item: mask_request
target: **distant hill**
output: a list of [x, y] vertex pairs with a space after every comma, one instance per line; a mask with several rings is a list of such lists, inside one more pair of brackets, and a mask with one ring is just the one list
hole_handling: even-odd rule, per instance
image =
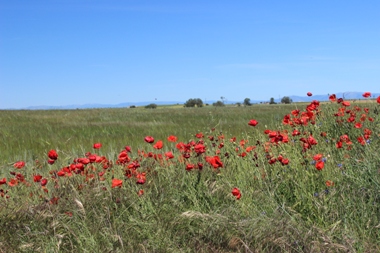
[[[20, 109], [35, 110], [42, 110], [75, 109], [85, 109], [108, 108], [127, 108], [133, 105], [136, 106], [144, 106], [149, 104], [154, 103], [158, 105], [167, 105], [184, 104], [186, 101], [147, 101], [143, 102], [130, 102], [115, 104], [84, 104], [80, 105], [76, 104], [75, 105], [53, 106], [46, 105], [36, 106], [32, 106], [25, 108]], [[296, 95], [289, 96], [293, 102], [310, 102], [314, 100], [323, 101], [328, 101], [329, 97], [329, 93], [324, 95], [314, 95], [310, 97], [308, 96], [294, 96]], [[338, 92], [340, 93], [335, 93], [337, 98], [351, 99], [364, 99], [361, 95], [365, 92]], [[253, 100], [252, 98], [251, 103], [262, 103], [269, 102], [269, 100]], [[234, 104], [239, 102], [243, 104], [243, 100], [241, 101], [226, 101], [226, 104]], [[373, 98], [380, 96], [380, 93], [372, 93]], [[217, 101], [210, 100], [206, 101], [209, 105]], [[275, 99], [275, 102], [279, 103], [282, 99]]]
[[177, 101], [150, 101], [146, 102], [137, 102], [135, 103], [131, 102], [116, 104], [88, 104], [76, 105], [54, 106], [49, 106], [45, 105], [37, 106], [31, 106], [24, 109], [33, 110], [49, 110], [70, 109], [87, 109], [108, 108], [126, 108], [132, 106], [132, 105], [137, 106], [144, 106], [153, 103], [160, 105], [182, 104], [183, 104], [183, 102]]

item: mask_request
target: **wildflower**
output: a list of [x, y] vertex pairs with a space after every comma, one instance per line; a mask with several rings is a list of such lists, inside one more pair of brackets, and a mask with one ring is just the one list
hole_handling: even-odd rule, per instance
[[316, 162], [315, 166], [317, 170], [322, 170], [324, 167], [324, 162], [323, 161], [320, 161]]
[[58, 157], [58, 155], [56, 151], [54, 150], [50, 150], [48, 153], [48, 157], [52, 160], [56, 160]]
[[25, 162], [23, 161], [19, 161], [15, 163], [14, 162], [14, 166], [13, 164], [14, 168], [20, 169], [24, 167], [25, 166]]
[[380, 105], [380, 96], [378, 96], [377, 100], [377, 104], [378, 102]]
[[113, 188], [117, 188], [115, 187], [121, 188], [122, 186], [123, 181], [119, 179], [114, 178], [113, 180], [112, 178], [112, 183], [111, 187]]
[[365, 92], [361, 95], [366, 98], [371, 97], [371, 92]]
[[223, 164], [219, 157], [220, 156], [206, 156], [206, 161], [216, 169], [216, 168], [223, 167]]
[[327, 187], [330, 187], [334, 185], [334, 182], [330, 181], [332, 180], [327, 180], [325, 183]]
[[248, 125], [252, 126], [256, 126], [258, 123], [258, 121], [253, 119], [249, 121], [248, 124]]
[[235, 196], [238, 201], [241, 197], [241, 193], [239, 189], [237, 188], [233, 188], [233, 190], [231, 192], [233, 196]]
[[16, 186], [18, 184], [18, 180], [16, 178], [12, 178], [8, 183], [9, 186], [12, 187]]
[[318, 161], [322, 159], [323, 155], [321, 154], [317, 154], [313, 156], [313, 160], [316, 161]]
[[307, 96], [312, 96], [312, 93], [311, 92], [307, 92]]
[[285, 158], [284, 158], [280, 161], [282, 165], [288, 165], [289, 163], [289, 159]]
[[42, 178], [42, 176], [38, 174], [33, 176], [33, 181], [36, 182], [40, 182]]
[[194, 147], [194, 151], [199, 155], [206, 152], [206, 147], [202, 144], [196, 144]]
[[163, 146], [163, 142], [160, 140], [156, 142], [157, 143], [153, 145], [153, 148], [157, 149], [161, 149]]
[[45, 178], [40, 181], [41, 186], [45, 186], [47, 184], [48, 180]]
[[333, 94], [329, 96], [329, 100], [332, 102], [335, 102], [336, 100], [336, 96], [337, 95]]
[[138, 173], [136, 176], [137, 180], [136, 183], [139, 184], [144, 184], [146, 181], [146, 173], [144, 172], [142, 173]]
[[4, 178], [0, 180], [0, 185], [5, 184], [6, 184], [6, 180], [7, 182], [6, 178]]
[[196, 138], [200, 139], [204, 137], [203, 133], [201, 131], [199, 134], [198, 132], [195, 136]]
[[102, 144], [100, 143], [95, 143], [94, 145], [93, 143], [93, 148], [96, 149], [100, 149], [102, 146]]
[[188, 171], [192, 170], [192, 168], [193, 170], [195, 166], [194, 165], [194, 164], [187, 164], [185, 169]]
[[153, 143], [154, 142], [154, 138], [151, 136], [146, 136], [144, 139], [145, 142], [149, 143]]
[[172, 152], [173, 151], [169, 151], [165, 153], [165, 155], [166, 159], [170, 159], [174, 158], [174, 156]]
[[171, 135], [166, 139], [170, 142], [176, 142], [177, 141], [177, 137], [173, 135]]

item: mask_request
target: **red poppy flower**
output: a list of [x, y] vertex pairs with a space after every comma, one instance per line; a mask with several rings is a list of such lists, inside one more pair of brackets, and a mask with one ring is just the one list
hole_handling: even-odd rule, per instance
[[361, 95], [366, 98], [371, 97], [371, 92], [365, 92]]
[[36, 182], [40, 182], [42, 178], [42, 176], [38, 174], [33, 176], [33, 181]]
[[340, 141], [339, 140], [336, 144], [337, 149], [338, 148], [342, 148], [343, 147], [343, 143]]
[[20, 169], [24, 167], [25, 166], [25, 162], [23, 161], [19, 161], [17, 162], [13, 165], [14, 167], [15, 168]]
[[327, 180], [325, 183], [327, 187], [330, 187], [334, 185], [334, 182], [330, 181], [332, 180]]
[[323, 155], [321, 154], [317, 154], [313, 156], [313, 160], [316, 161], [318, 161], [322, 159]]
[[165, 153], [165, 155], [166, 159], [170, 159], [174, 158], [174, 156], [172, 152], [173, 151], [169, 151]]
[[236, 197], [237, 200], [241, 198], [241, 193], [239, 189], [237, 188], [233, 188], [232, 192], [231, 190], [232, 195]]
[[319, 161], [315, 164], [316, 169], [318, 170], [322, 170], [324, 167], [324, 162], [321, 160]]
[[122, 185], [123, 181], [119, 179], [114, 178], [113, 180], [112, 178], [112, 186], [110, 187], [114, 188], [118, 187], [119, 189]]
[[294, 129], [292, 133], [292, 136], [296, 136], [302, 134], [296, 129]]
[[219, 156], [206, 156], [205, 158], [208, 163], [212, 165], [215, 169], [221, 167], [223, 167], [223, 165], [222, 161], [221, 161]]
[[18, 180], [16, 178], [12, 178], [8, 183], [9, 186], [12, 187], [16, 186], [18, 184]]
[[170, 142], [176, 142], [177, 141], [177, 137], [173, 135], [171, 135], [166, 139]]
[[192, 170], [193, 168], [194, 170], [195, 165], [193, 164], [187, 164], [185, 169], [188, 171]]
[[199, 155], [206, 152], [206, 147], [202, 144], [198, 143], [200, 144], [196, 144], [194, 147], [194, 151]]
[[365, 139], [361, 136], [360, 135], [357, 139], [360, 144], [364, 146], [366, 142], [365, 143]]
[[48, 180], [44, 178], [44, 180], [43, 178], [40, 182], [41, 186], [45, 186], [47, 184]]
[[258, 121], [253, 119], [249, 121], [248, 124], [248, 125], [252, 126], [256, 126], [258, 123]]
[[138, 173], [136, 176], [137, 180], [136, 183], [139, 184], [144, 184], [146, 181], [146, 173], [144, 172], [142, 173]]
[[142, 196], [144, 194], [144, 190], [142, 189], [141, 188], [138, 192], [138, 196]]
[[199, 139], [204, 137], [203, 133], [201, 132], [199, 134], [198, 132], [195, 136], [196, 138], [200, 138]]
[[160, 140], [156, 142], [157, 143], [153, 145], [153, 148], [157, 149], [161, 149], [163, 146], [163, 142]]
[[344, 101], [343, 100], [342, 105], [348, 107], [346, 106], [350, 106], [350, 102], [348, 101]]
[[311, 92], [307, 92], [307, 96], [312, 96], [312, 93]]
[[153, 143], [154, 142], [154, 138], [151, 136], [147, 136], [144, 138], [145, 142], [149, 143]]
[[280, 161], [283, 166], [286, 165], [290, 164], [289, 163], [289, 159], [285, 158], [284, 158]]
[[380, 95], [377, 99], [377, 103], [379, 103], [380, 105]]
[[329, 96], [329, 100], [332, 102], [335, 102], [336, 100], [336, 96], [337, 95], [333, 94]]
[[362, 126], [363, 125], [359, 122], [358, 122], [353, 126], [356, 128], [361, 128]]
[[100, 149], [102, 146], [102, 144], [100, 143], [95, 143], [93, 146], [94, 149]]
[[53, 164], [55, 163], [55, 160], [53, 159], [48, 159], [48, 164], [52, 165]]
[[4, 178], [0, 180], [0, 185], [5, 184], [6, 184], [6, 180], [7, 182], [6, 178]]
[[56, 160], [58, 157], [58, 155], [56, 151], [54, 150], [50, 150], [48, 153], [48, 157], [53, 160]]

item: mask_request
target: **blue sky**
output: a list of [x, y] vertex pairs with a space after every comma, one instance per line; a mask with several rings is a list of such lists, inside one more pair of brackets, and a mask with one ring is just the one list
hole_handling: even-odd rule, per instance
[[266, 100], [291, 95], [305, 95], [308, 90], [318, 95], [348, 91], [380, 92], [380, 1], [355, 1], [327, 0], [311, 1], [277, 0], [269, 1], [243, 0], [237, 1], [215, 0], [150, 0], [40, 0], [0, 0], [0, 108], [24, 108], [30, 106], [47, 105], [56, 106], [93, 103], [108, 104], [148, 101], [185, 101], [190, 98], [200, 98], [205, 101], [219, 99], [223, 96], [229, 101], [242, 101], [247, 97], [253, 100]]

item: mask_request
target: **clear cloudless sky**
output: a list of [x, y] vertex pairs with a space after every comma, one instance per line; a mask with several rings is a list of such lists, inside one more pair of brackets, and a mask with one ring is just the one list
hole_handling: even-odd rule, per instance
[[291, 0], [238, 0], [18, 0], [0, 0], [0, 109], [45, 105], [56, 106], [93, 103], [108, 104], [149, 101], [185, 101], [190, 98], [200, 98], [204, 101], [218, 100], [222, 95], [227, 101], [262, 100], [293, 95], [304, 95], [309, 91], [316, 95], [350, 91], [380, 92], [380, 1], [315, 0], [311, 1]]

